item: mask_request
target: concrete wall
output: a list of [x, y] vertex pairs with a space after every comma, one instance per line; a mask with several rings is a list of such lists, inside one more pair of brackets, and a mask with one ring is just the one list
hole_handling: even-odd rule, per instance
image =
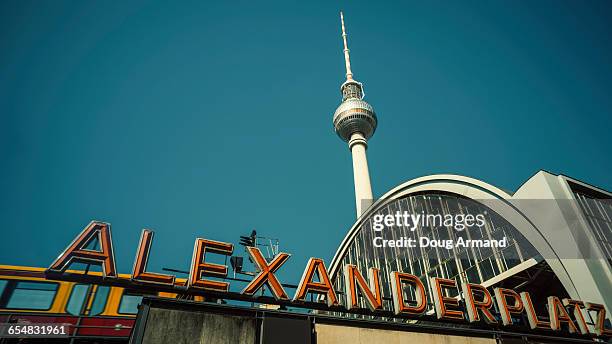
[[573, 201], [574, 197], [568, 182], [568, 178], [563, 176], [556, 176], [544, 171], [540, 171], [526, 182], [514, 195], [514, 199], [550, 200], [546, 202], [540, 201], [541, 208], [530, 206], [520, 206], [526, 203], [515, 202], [522, 212], [528, 216], [547, 239], [557, 255], [557, 260], [551, 256], [543, 255], [572, 298], [602, 304], [606, 307], [608, 318], [612, 320], [612, 271], [605, 255], [600, 249], [590, 226], [583, 216], [577, 204]]
[[433, 334], [397, 331], [364, 328], [321, 324], [316, 324], [315, 327], [317, 340], [317, 344], [369, 344], [373, 343], [396, 344], [494, 344], [497, 342], [492, 338], [480, 338]]
[[252, 317], [229, 316], [216, 314], [152, 308], [149, 312], [142, 343], [153, 344], [207, 344], [211, 343], [218, 344], [256, 344], [256, 319]]

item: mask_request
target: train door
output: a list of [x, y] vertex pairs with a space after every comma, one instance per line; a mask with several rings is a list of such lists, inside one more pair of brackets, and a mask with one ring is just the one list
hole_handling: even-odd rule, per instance
[[102, 286], [87, 284], [75, 284], [72, 290], [66, 306], [66, 312], [76, 316], [95, 316], [100, 314], [103, 312], [107, 302], [110, 288], [106, 286]]

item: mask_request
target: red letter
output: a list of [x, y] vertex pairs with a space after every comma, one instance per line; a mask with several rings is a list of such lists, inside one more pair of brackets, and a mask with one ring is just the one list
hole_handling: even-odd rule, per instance
[[543, 321], [539, 319], [538, 315], [536, 314], [535, 309], [531, 300], [529, 292], [521, 292], [520, 294], [522, 301], [524, 305], [527, 316], [531, 329], [546, 329], [550, 330], [551, 326], [550, 322]]
[[[427, 302], [426, 298], [425, 287], [419, 278], [414, 275], [395, 271], [390, 273], [392, 288], [392, 294], [394, 306], [394, 311], [397, 316], [397, 314], [420, 315], [425, 311]], [[407, 284], [412, 284], [415, 288], [415, 300], [417, 304], [416, 306], [406, 306], [402, 289], [404, 283]]]
[[590, 333], [581, 309], [584, 308], [584, 304], [582, 301], [567, 299], [562, 299], [563, 305], [573, 307], [573, 313], [576, 320], [581, 333], [586, 335]]
[[[310, 258], [297, 289], [293, 301], [297, 301], [304, 302], [307, 293], [312, 292], [320, 294], [326, 294], [326, 296], [328, 306], [333, 306], [338, 305], [338, 301], [324, 264], [323, 260], [316, 258]], [[316, 282], [312, 281], [315, 272], [317, 271], [320, 282]]]
[[458, 307], [459, 303], [457, 298], [444, 296], [444, 292], [443, 289], [448, 288], [456, 288], [456, 281], [451, 279], [445, 279], [433, 277], [431, 279], [434, 289], [433, 298], [437, 316], [438, 319], [446, 319], [463, 320], [464, 316], [463, 312], [459, 310], [450, 310], [445, 307], [448, 305]]
[[[57, 272], [61, 273], [65, 271], [71, 263], [77, 262], [101, 265], [104, 277], [117, 277], [111, 235], [110, 224], [101, 222], [92, 221], [72, 242], [66, 249], [52, 264], [47, 271], [50, 272]], [[95, 238], [97, 238], [100, 246], [100, 250], [93, 250], [84, 248]]]
[[612, 330], [605, 328], [606, 310], [604, 306], [600, 304], [590, 303], [586, 303], [587, 310], [593, 310], [597, 312], [597, 319], [595, 327], [595, 331], [597, 335], [602, 336], [612, 336]]
[[268, 264], [258, 248], [254, 247], [246, 247], [254, 263], [258, 267], [259, 274], [243, 289], [242, 294], [251, 295], [255, 294], [263, 285], [267, 283], [276, 300], [287, 300], [288, 296], [280, 283], [274, 274], [280, 267], [280, 266], [286, 262], [290, 255], [282, 252], [276, 255], [269, 265]]
[[[510, 289], [498, 288], [494, 288], [494, 292], [495, 296], [502, 319], [503, 326], [513, 325], [513, 321], [511, 315], [512, 314], [519, 314], [523, 312], [524, 306], [519, 295], [514, 291]], [[508, 305], [507, 300], [507, 296], [511, 296], [514, 301], [512, 306]]]
[[379, 280], [379, 270], [374, 268], [368, 269], [368, 278], [370, 282], [369, 286], [355, 265], [346, 264], [344, 268], [346, 302], [345, 307], [350, 310], [353, 309], [358, 308], [357, 287], [358, 287], [368, 306], [371, 311], [380, 310], [382, 307], [382, 299]]
[[205, 262], [205, 256], [206, 252], [216, 253], [224, 255], [231, 255], [233, 251], [233, 244], [199, 238], [195, 242], [188, 283], [188, 287], [191, 288], [221, 292], [227, 292], [230, 283], [203, 279], [204, 276], [226, 277], [227, 273], [227, 266]]
[[561, 324], [565, 321], [568, 325], [568, 329], [571, 334], [577, 332], [577, 328], [571, 319], [565, 308], [557, 297], [553, 296], [549, 296], [547, 300], [548, 302], [548, 308], [551, 326], [551, 330], [557, 331], [561, 329]]
[[[498, 322], [489, 310], [492, 306], [493, 302], [492, 298], [488, 290], [483, 286], [476, 284], [463, 283], [462, 288], [467, 308], [468, 318], [469, 322], [475, 322], [480, 320], [479, 311], [484, 315], [484, 321], [490, 324]], [[480, 302], [474, 299], [474, 291], [478, 291], [483, 294], [483, 298]]]
[[147, 229], [143, 229], [140, 240], [133, 268], [132, 277], [132, 281], [171, 286], [174, 285], [175, 276], [150, 272], [146, 272], [149, 255], [154, 235], [153, 231]]

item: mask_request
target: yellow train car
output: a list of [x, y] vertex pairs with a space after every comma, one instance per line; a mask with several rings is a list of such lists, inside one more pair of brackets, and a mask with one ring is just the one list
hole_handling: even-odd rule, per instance
[[[70, 325], [70, 343], [90, 343], [94, 338], [96, 343], [116, 342], [127, 342], [138, 311], [138, 305], [144, 295], [124, 288], [45, 279], [44, 268], [5, 265], [0, 265], [0, 324], [62, 323]], [[178, 294], [163, 292], [153, 292], [148, 295], [171, 298], [176, 298]], [[185, 279], [176, 279], [177, 284], [186, 283]], [[84, 271], [70, 270], [71, 273], [84, 273]], [[120, 274], [121, 277], [129, 279], [130, 275]], [[95, 275], [100, 273], [88, 271], [88, 274]], [[195, 300], [203, 300], [199, 296]]]

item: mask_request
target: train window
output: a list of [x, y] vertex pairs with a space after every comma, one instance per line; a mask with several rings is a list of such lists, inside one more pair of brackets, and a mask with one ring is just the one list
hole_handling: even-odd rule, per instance
[[84, 304], [87, 300], [87, 296], [90, 286], [91, 285], [78, 284], [73, 287], [66, 309], [68, 313], [75, 315], [80, 315], [84, 309]]
[[98, 315], [103, 312], [106, 305], [107, 300], [110, 288], [106, 286], [98, 286], [95, 293], [93, 303], [89, 315]]
[[6, 308], [18, 309], [41, 310], [49, 310], [55, 297], [58, 286], [58, 283], [42, 282], [26, 282], [20, 281], [13, 285], [10, 290], [11, 294], [10, 298], [7, 303]]
[[136, 314], [138, 311], [138, 306], [142, 299], [142, 295], [136, 295], [128, 294], [124, 293], [122, 296], [119, 307], [118, 313], [123, 314]]
[[4, 280], [0, 280], [0, 298], [2, 295], [4, 290], [6, 285], [7, 285], [8, 281]]

